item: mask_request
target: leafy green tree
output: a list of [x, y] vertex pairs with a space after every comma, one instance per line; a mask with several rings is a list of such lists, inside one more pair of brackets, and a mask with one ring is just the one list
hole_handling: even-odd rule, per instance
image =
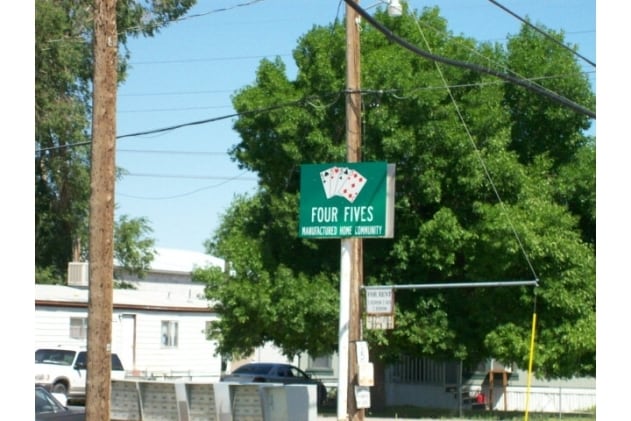
[[[116, 288], [128, 288], [130, 284], [120, 280], [123, 274], [130, 274], [141, 278], [145, 276], [155, 255], [154, 245], [156, 240], [149, 236], [153, 231], [146, 217], [131, 218], [127, 215], [123, 215], [115, 222], [114, 231], [114, 257], [119, 268], [113, 275]], [[53, 267], [36, 267], [35, 282], [41, 284], [55, 284], [66, 285], [66, 279], [63, 272]], [[83, 255], [73, 261], [87, 260], [88, 255]]]
[[[588, 139], [584, 136], [583, 131], [589, 129], [591, 122], [586, 117], [558, 104], [541, 100], [512, 85], [507, 85], [504, 98], [512, 114], [511, 125], [511, 148], [517, 151], [522, 162], [529, 163], [538, 155], [547, 154], [558, 165], [573, 160], [577, 151], [587, 143]], [[543, 37], [530, 27], [524, 26], [519, 34], [510, 38], [508, 44], [507, 66], [515, 73], [521, 75], [537, 75], [538, 84], [558, 94], [571, 98], [576, 102], [583, 104], [593, 110], [595, 106], [595, 99], [589, 88], [589, 82], [586, 76], [582, 75], [579, 65], [572, 54]], [[563, 43], [562, 34], [550, 33], [550, 36]], [[554, 131], [549, 130], [554, 125]]]
[[590, 139], [589, 143], [577, 151], [575, 159], [560, 167], [555, 181], [556, 187], [556, 192], [555, 196], [558, 203], [565, 205], [571, 212], [579, 217], [579, 223], [583, 239], [595, 247], [596, 243], [596, 154], [595, 139]]
[[[114, 256], [120, 266], [122, 271], [142, 278], [146, 275], [155, 254], [154, 246], [156, 241], [148, 235], [153, 231], [146, 218], [131, 218], [127, 215], [121, 215], [115, 226], [114, 241]], [[119, 278], [118, 274], [115, 272], [114, 277]]]
[[36, 267], [47, 267], [61, 275], [72, 256], [72, 247], [82, 240], [81, 226], [88, 216], [89, 176], [88, 148], [84, 146], [69, 148], [69, 144], [86, 142], [88, 138], [89, 123], [88, 118], [90, 100], [89, 95], [90, 74], [88, 58], [91, 54], [90, 45], [78, 38], [86, 28], [87, 16], [77, 6], [77, 20], [70, 19], [65, 8], [70, 6], [70, 2], [36, 1], [35, 16], [35, 38], [36, 42], [35, 65], [35, 135], [36, 147], [40, 150], [35, 159], [36, 249]]
[[[90, 185], [90, 140], [93, 51], [92, 46], [93, 1], [88, 0], [35, 0], [35, 195], [35, 263], [37, 269], [55, 278], [63, 278], [68, 262], [86, 254]], [[119, 70], [120, 80], [124, 81], [128, 56], [125, 48], [128, 36], [152, 36], [162, 27], [181, 16], [194, 4], [196, 0], [167, 0], [156, 2], [126, 0], [117, 2], [117, 21], [120, 47]]]
[[[199, 282], [205, 282], [213, 303], [213, 308], [222, 315], [213, 328], [213, 335], [219, 339], [217, 352], [225, 355], [246, 356], [255, 348], [268, 340], [283, 344], [284, 351], [293, 356], [309, 348], [315, 356], [330, 354], [337, 335], [336, 319], [338, 310], [335, 300], [330, 300], [335, 294], [335, 274], [330, 271], [318, 273], [313, 277], [293, 270], [289, 267], [278, 263], [275, 256], [259, 254], [267, 249], [263, 243], [269, 239], [267, 235], [257, 235], [259, 220], [270, 218], [268, 207], [256, 198], [237, 198], [225, 216], [220, 231], [222, 237], [231, 239], [217, 245], [216, 255], [230, 256], [230, 270], [226, 273], [217, 268], [196, 268], [192, 278]], [[318, 331], [318, 335], [304, 336], [305, 331]], [[246, 335], [233, 335], [236, 330], [249, 333]], [[213, 248], [208, 242], [207, 247]]]
[[[456, 358], [472, 364], [489, 357], [527, 367], [532, 315], [538, 315], [535, 372], [548, 378], [595, 374], [595, 276], [593, 162], [594, 143], [584, 135], [590, 119], [535, 93], [466, 68], [440, 65], [402, 49], [365, 23], [361, 29], [362, 131], [362, 160], [396, 163], [395, 238], [363, 240], [364, 283], [369, 285], [410, 284], [474, 281], [538, 280], [538, 286], [405, 291], [396, 293], [396, 330], [363, 332], [374, 356], [388, 362], [403, 354], [441, 358]], [[290, 356], [305, 351], [317, 357], [337, 349], [340, 241], [298, 238], [300, 164], [345, 161], [345, 30], [335, 22], [327, 27], [315, 27], [300, 39], [294, 53], [299, 74], [291, 81], [281, 60], [262, 60], [254, 83], [236, 93], [233, 104], [241, 116], [234, 124], [242, 139], [231, 152], [241, 167], [259, 173], [259, 193], [236, 200], [205, 248], [230, 262], [230, 273], [198, 268], [193, 277], [207, 283], [206, 295], [216, 303], [221, 320], [214, 324], [209, 336], [218, 340], [221, 352], [241, 356], [270, 340]], [[559, 77], [546, 86], [589, 108], [595, 97], [569, 51], [546, 43], [545, 38], [524, 29], [504, 46], [453, 35], [436, 7], [394, 18], [377, 11], [377, 19], [406, 41], [441, 56], [513, 72], [526, 78]]]

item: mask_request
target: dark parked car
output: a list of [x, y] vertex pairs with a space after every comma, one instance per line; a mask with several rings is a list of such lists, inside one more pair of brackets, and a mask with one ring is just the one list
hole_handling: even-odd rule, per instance
[[315, 379], [297, 367], [284, 363], [250, 363], [239, 367], [230, 374], [224, 375], [219, 379], [223, 382], [245, 383], [258, 382], [278, 383], [287, 384], [316, 384], [318, 405], [322, 405], [326, 399], [327, 394], [325, 385], [319, 380]]
[[35, 421], [85, 421], [85, 408], [75, 408], [71, 409], [63, 404], [58, 400], [47, 390], [43, 387], [39, 386], [35, 386]]

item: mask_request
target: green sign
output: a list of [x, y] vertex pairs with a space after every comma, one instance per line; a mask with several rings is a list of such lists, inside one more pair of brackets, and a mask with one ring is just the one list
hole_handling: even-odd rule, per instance
[[360, 237], [392, 238], [394, 234], [394, 181], [395, 165], [384, 162], [360, 162], [358, 163], [341, 163], [305, 164], [301, 166], [299, 236], [306, 238], [337, 238]]

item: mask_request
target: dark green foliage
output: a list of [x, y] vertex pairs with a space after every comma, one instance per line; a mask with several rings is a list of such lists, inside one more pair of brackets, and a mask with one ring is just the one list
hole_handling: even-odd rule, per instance
[[[364, 331], [374, 357], [389, 361], [403, 354], [441, 358], [458, 358], [471, 365], [489, 357], [527, 367], [533, 312], [538, 314], [535, 371], [548, 378], [595, 374], [595, 239], [594, 144], [584, 134], [589, 119], [533, 92], [466, 69], [439, 65], [417, 56], [386, 40], [383, 34], [364, 24], [361, 33], [363, 107], [362, 120], [362, 160], [396, 163], [395, 238], [364, 240], [364, 282], [371, 285], [488, 281], [539, 280], [539, 286], [402, 291], [396, 293], [396, 329], [389, 331]], [[243, 88], [233, 99], [240, 116], [234, 126], [242, 138], [232, 151], [238, 164], [260, 174], [260, 190], [256, 195], [237, 199], [207, 247], [208, 252], [231, 262], [231, 274], [199, 270], [195, 277], [208, 283], [207, 293], [222, 317], [210, 333], [224, 353], [247, 354], [268, 340], [283, 348], [289, 356], [304, 350], [315, 356], [337, 349], [340, 241], [298, 239], [299, 171], [301, 164], [345, 161], [345, 29], [337, 23], [328, 27], [315, 27], [301, 38], [293, 54], [299, 69], [295, 82], [287, 78], [283, 62], [265, 60], [260, 64], [254, 85]], [[586, 107], [594, 106], [594, 96], [569, 51], [545, 44], [545, 40], [525, 30], [511, 38], [506, 48], [453, 35], [435, 8], [393, 19], [378, 11], [377, 18], [399, 36], [434, 54], [511, 70], [526, 78], [563, 75], [544, 84]]]
[[[35, 185], [35, 266], [40, 269], [51, 268], [63, 280], [68, 262], [88, 257], [88, 218], [90, 194], [90, 146], [85, 144], [90, 142], [93, 61], [92, 38], [93, 2], [89, 0], [35, 0]], [[151, 35], [183, 14], [194, 4], [196, 0], [169, 0], [148, 3], [140, 1], [125, 0], [117, 2], [117, 26], [119, 37], [119, 79], [124, 81], [128, 58], [125, 52], [125, 43], [128, 36]]]
[[[146, 275], [155, 254], [154, 246], [155, 240], [149, 236], [152, 231], [146, 218], [140, 218], [132, 219], [127, 215], [122, 215], [115, 224], [114, 241], [114, 257], [125, 272], [130, 273], [142, 278]], [[113, 276], [118, 277], [116, 273]]]
[[[590, 121], [586, 116], [579, 114], [550, 101], [544, 101], [512, 85], [506, 85], [505, 99], [512, 116], [512, 132], [511, 147], [518, 152], [521, 162], [530, 163], [532, 159], [541, 154], [548, 154], [556, 165], [566, 163], [572, 160], [579, 149], [588, 142], [582, 131], [590, 128]], [[591, 109], [595, 109], [595, 98], [591, 92], [587, 77], [581, 74], [580, 67], [573, 56], [560, 46], [548, 40], [528, 26], [524, 26], [519, 34], [509, 39], [507, 65], [515, 74], [536, 78], [538, 84], [558, 94], [571, 98], [576, 102], [584, 105]], [[550, 34], [562, 42], [562, 34]]]

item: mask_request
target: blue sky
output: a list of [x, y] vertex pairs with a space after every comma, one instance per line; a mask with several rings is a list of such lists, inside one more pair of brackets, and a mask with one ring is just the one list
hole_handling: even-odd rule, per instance
[[[128, 46], [131, 66], [127, 80], [119, 87], [117, 109], [117, 132], [119, 136], [232, 115], [231, 94], [253, 82], [257, 66], [262, 58], [280, 56], [287, 65], [289, 76], [293, 78], [295, 71], [291, 53], [299, 38], [315, 25], [326, 25], [337, 19], [344, 20], [345, 4], [339, 0], [216, 0], [202, 1], [188, 13], [190, 17], [174, 23], [152, 38], [132, 39]], [[116, 185], [117, 216], [147, 217], [158, 247], [203, 251], [203, 242], [210, 238], [235, 195], [253, 192], [256, 186], [256, 175], [242, 172], [228, 157], [227, 150], [240, 139], [232, 129], [233, 118], [150, 135], [119, 138], [117, 142], [117, 165], [129, 172]], [[596, 17], [594, 0], [536, 0], [522, 1], [506, 0], [499, 3], [523, 18], [528, 17], [535, 23], [566, 32], [566, 41], [580, 46], [579, 53], [595, 62]], [[414, 9], [438, 5], [448, 22], [450, 31], [486, 41], [500, 41], [519, 30], [521, 22], [488, 0], [456, 0], [428, 1], [413, 0], [407, 3]], [[586, 71], [595, 85], [595, 68], [583, 62]], [[361, 1], [365, 8], [379, 3]]]

